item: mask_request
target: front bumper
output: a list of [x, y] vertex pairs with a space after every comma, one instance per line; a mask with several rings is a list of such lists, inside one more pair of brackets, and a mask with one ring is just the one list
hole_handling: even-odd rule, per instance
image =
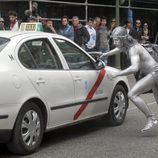
[[8, 143], [10, 141], [12, 133], [12, 130], [2, 129], [4, 130], [0, 130], [0, 143]]
[[[0, 129], [0, 143], [5, 143], [9, 142], [10, 138], [11, 138], [12, 130], [10, 129], [11, 130], [7, 129]], [[7, 115], [0, 115], [0, 120], [1, 122], [7, 120], [9, 116]]]
[[12, 133], [18, 112], [20, 108], [20, 104], [0, 104], [0, 143], [5, 143], [9, 142], [10, 138], [11, 140]]

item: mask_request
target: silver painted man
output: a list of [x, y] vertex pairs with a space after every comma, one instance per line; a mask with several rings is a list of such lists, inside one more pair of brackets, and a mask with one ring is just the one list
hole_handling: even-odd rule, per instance
[[136, 72], [140, 71], [140, 73], [144, 74], [144, 77], [137, 82], [129, 92], [128, 95], [129, 99], [144, 113], [147, 119], [147, 122], [145, 126], [141, 131], [144, 132], [151, 129], [153, 127], [157, 124], [158, 124], [158, 121], [151, 112], [147, 106], [145, 102], [140, 96], [142, 94], [152, 89], [155, 98], [157, 103], [158, 103], [158, 64], [147, 51], [147, 50], [136, 41], [131, 36], [127, 35], [126, 29], [122, 27], [118, 27], [113, 30], [112, 35], [113, 40], [116, 47], [116, 48], [102, 55], [101, 57], [105, 57], [109, 56], [123, 52], [126, 53], [129, 57], [131, 62], [131, 66], [130, 66], [124, 70], [120, 71], [116, 74], [112, 74], [112, 78], [114, 78], [118, 76], [122, 76], [136, 73]]

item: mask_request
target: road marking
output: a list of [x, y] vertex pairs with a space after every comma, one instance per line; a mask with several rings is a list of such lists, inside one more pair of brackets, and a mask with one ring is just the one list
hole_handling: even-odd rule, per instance
[[[156, 104], [156, 102], [150, 102], [152, 103], [148, 103], [147, 106]], [[139, 108], [135, 107], [133, 108], [128, 109], [128, 111], [131, 111]]]

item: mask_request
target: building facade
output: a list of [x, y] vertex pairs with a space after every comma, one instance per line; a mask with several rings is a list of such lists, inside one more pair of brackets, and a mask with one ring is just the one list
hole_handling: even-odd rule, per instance
[[[7, 25], [8, 19], [8, 11], [13, 10], [17, 12], [18, 14], [18, 19], [23, 19], [24, 17], [24, 11], [31, 8], [32, 2], [37, 2], [38, 4], [38, 12], [41, 17], [46, 18], [52, 18], [54, 21], [55, 26], [58, 30], [59, 23], [60, 25], [60, 20], [63, 15], [67, 15], [70, 19], [74, 16], [78, 16], [84, 24], [86, 22], [89, 17], [93, 18], [97, 16], [101, 17], [103, 16], [107, 17], [107, 21], [110, 22], [111, 19], [115, 17], [116, 1], [118, 0], [64, 0], [66, 1], [60, 0], [57, 1], [53, 0], [0, 0], [0, 16], [4, 18]], [[120, 0], [122, 3], [119, 8], [120, 8], [120, 19], [119, 23], [123, 26], [125, 23], [127, 19], [129, 5], [129, 1], [130, 1], [130, 8], [132, 9], [133, 13], [133, 20], [139, 19], [143, 22], [141, 23], [148, 22], [153, 35], [153, 42], [158, 30], [158, 1], [156, 0], [149, 0], [151, 1], [141, 0]]]
[[[52, 0], [35, 0], [38, 4], [39, 12], [42, 17], [50, 18], [54, 18], [56, 20], [60, 19], [62, 15], [67, 15], [71, 18], [74, 15], [78, 16], [84, 21], [86, 21], [88, 17], [105, 16], [109, 19], [115, 17], [115, 6], [116, 0], [85, 0], [68, 0], [64, 1], [60, 0], [56, 1]], [[158, 1], [156, 0], [152, 0], [148, 1], [144, 0], [131, 0], [131, 9], [133, 10], [134, 14], [134, 19], [139, 18], [143, 20], [144, 21], [153, 21], [157, 19], [158, 19]], [[32, 0], [0, 0], [0, 13], [2, 17], [7, 17], [7, 14], [9, 10], [14, 10], [18, 12], [19, 18], [22, 18], [25, 10], [30, 8], [30, 3], [31, 5]], [[127, 18], [128, 2], [129, 0], [128, 0], [121, 0], [125, 2], [120, 6], [120, 19], [121, 25]]]
[[[67, 15], [70, 19], [75, 15], [79, 17], [82, 21], [86, 21], [88, 17], [104, 16], [107, 17], [107, 18], [109, 22], [111, 18], [115, 17], [115, 6], [116, 0], [98, 0], [100, 1], [94, 0], [68, 0], [64, 1], [60, 0], [56, 1], [50, 0], [35, 0], [38, 4], [38, 10], [41, 17], [48, 18], [52, 18], [56, 21], [60, 20], [60, 19], [63, 15]], [[134, 20], [138, 18], [142, 20], [142, 22], [148, 22], [154, 29], [158, 29], [156, 28], [155, 28], [158, 22], [158, 1], [156, 0], [152, 0], [148, 1], [144, 0], [130, 0], [131, 2], [131, 8], [133, 11], [133, 16]], [[9, 10], [13, 10], [17, 11], [18, 15], [18, 18], [21, 19], [24, 17], [24, 12], [25, 10], [30, 8], [31, 6], [32, 0], [0, 0], [0, 16], [5, 17], [3, 18], [7, 19], [7, 15]], [[120, 6], [120, 24], [123, 25], [127, 19], [127, 15], [128, 5], [129, 0], [121, 0], [125, 2]]]

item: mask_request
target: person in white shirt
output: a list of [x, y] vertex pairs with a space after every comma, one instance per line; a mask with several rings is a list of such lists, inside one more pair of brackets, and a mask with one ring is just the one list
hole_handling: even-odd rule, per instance
[[9, 11], [8, 15], [9, 13], [9, 19], [10, 23], [9, 26], [9, 30], [14, 31], [18, 31], [19, 29], [19, 23], [17, 19], [17, 13], [14, 11]]
[[132, 28], [132, 24], [128, 19], [125, 26], [125, 28], [127, 32], [127, 34], [129, 34]]
[[89, 52], [94, 51], [94, 50], [96, 43], [96, 31], [93, 27], [93, 21], [94, 21], [91, 17], [88, 21], [86, 26], [85, 26], [90, 36], [90, 39], [86, 45], [86, 51]]

